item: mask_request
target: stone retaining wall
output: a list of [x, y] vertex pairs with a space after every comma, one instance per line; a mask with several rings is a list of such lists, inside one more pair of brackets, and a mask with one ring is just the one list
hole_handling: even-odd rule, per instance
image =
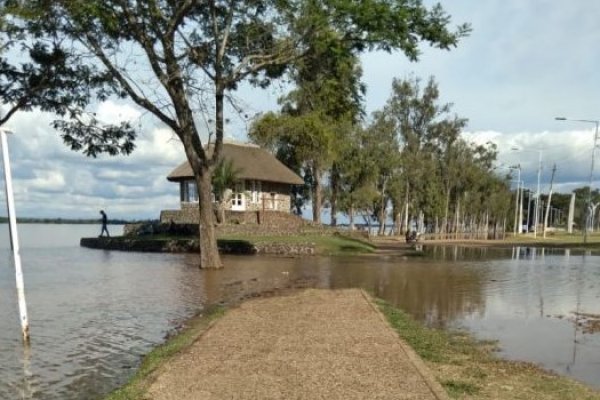
[[[197, 239], [166, 239], [162, 240], [158, 239], [122, 238], [103, 238], [82, 238], [80, 242], [80, 246], [95, 249], [113, 250], [122, 251], [153, 252], [178, 253], [200, 253], [199, 244]], [[261, 244], [253, 244], [247, 241], [241, 240], [218, 240], [219, 253], [224, 254], [247, 255], [259, 254], [282, 255], [294, 256], [295, 255], [314, 255], [316, 251], [315, 245], [311, 243], [301, 244], [279, 244], [275, 243]]]
[[[239, 211], [225, 210], [225, 216], [226, 224], [237, 225], [249, 224], [256, 225], [266, 225], [278, 227], [287, 227], [291, 226], [296, 227], [310, 225], [313, 223], [288, 212], [268, 210], [246, 211]], [[179, 210], [162, 210], [160, 216], [160, 222], [166, 224], [172, 223], [177, 224], [185, 224], [198, 223], [199, 219], [199, 211], [197, 207], [186, 207]]]

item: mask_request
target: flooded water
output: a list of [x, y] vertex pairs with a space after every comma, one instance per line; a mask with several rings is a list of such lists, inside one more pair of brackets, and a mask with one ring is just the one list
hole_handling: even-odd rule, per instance
[[78, 247], [79, 237], [97, 235], [99, 226], [73, 225], [21, 225], [19, 229], [31, 330], [31, 348], [25, 353], [21, 344], [13, 272], [6, 225], [0, 225], [0, 399], [96, 399], [124, 382], [134, 371], [142, 357], [182, 320], [200, 311], [209, 304], [232, 301], [275, 288], [302, 286], [329, 288], [361, 287], [408, 311], [416, 318], [434, 326], [465, 327], [481, 338], [499, 339], [504, 357], [534, 362], [593, 385], [600, 383], [600, 334], [586, 333], [577, 328], [574, 312], [600, 314], [600, 257], [559, 251], [443, 248], [426, 249], [425, 257], [347, 257], [331, 258], [225, 257], [225, 269], [218, 271], [197, 270], [198, 257], [194, 255], [142, 254], [85, 249]]

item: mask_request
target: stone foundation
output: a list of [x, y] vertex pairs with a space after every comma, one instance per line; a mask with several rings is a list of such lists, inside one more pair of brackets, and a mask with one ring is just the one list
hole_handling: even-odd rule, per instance
[[[144, 252], [181, 253], [200, 253], [199, 244], [197, 239], [154, 239], [132, 238], [97, 238], [82, 238], [79, 246], [95, 249]], [[262, 244], [253, 244], [244, 240], [218, 240], [219, 253], [223, 254], [244, 255], [249, 255], [260, 254], [294, 256], [301, 255], [314, 255], [316, 250], [314, 244], [309, 243], [303, 244], [280, 244], [276, 243]]]

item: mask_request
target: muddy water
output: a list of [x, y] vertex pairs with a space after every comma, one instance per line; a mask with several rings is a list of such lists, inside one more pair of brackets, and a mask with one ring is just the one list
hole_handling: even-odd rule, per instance
[[537, 363], [597, 386], [600, 381], [600, 335], [577, 330], [573, 312], [600, 314], [600, 256], [523, 249], [501, 250], [446, 248], [425, 249], [425, 257], [357, 257], [323, 258], [225, 257], [226, 268], [220, 271], [198, 271], [196, 255], [142, 254], [100, 251], [78, 248], [78, 237], [96, 234], [96, 226], [22, 226], [23, 257], [32, 335], [31, 347], [27, 353], [22, 352], [14, 291], [14, 281], [4, 224], [0, 226], [0, 399], [28, 398], [41, 399], [97, 399], [123, 382], [132, 374], [142, 355], [159, 343], [179, 322], [210, 304], [233, 301], [278, 288], [295, 287], [343, 288], [361, 287], [403, 308], [420, 320], [434, 326], [464, 326], [483, 338], [499, 339], [503, 356]]

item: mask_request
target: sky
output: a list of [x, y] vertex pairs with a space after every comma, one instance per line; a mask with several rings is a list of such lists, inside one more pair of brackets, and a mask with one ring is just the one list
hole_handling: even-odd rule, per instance
[[[595, 125], [590, 123], [554, 120], [558, 115], [574, 119], [600, 119], [600, 75], [599, 28], [600, 2], [585, 0], [532, 0], [450, 0], [440, 2], [451, 16], [453, 24], [470, 23], [473, 29], [469, 37], [462, 39], [457, 48], [447, 51], [422, 46], [420, 62], [410, 63], [403, 54], [369, 53], [362, 55], [363, 79], [367, 86], [366, 109], [369, 113], [382, 107], [388, 98], [393, 78], [416, 76], [426, 79], [433, 75], [439, 84], [442, 100], [453, 104], [453, 112], [470, 120], [463, 136], [476, 143], [494, 142], [498, 148], [498, 173], [506, 174], [509, 166], [520, 165], [524, 185], [535, 191], [540, 153], [542, 157], [541, 192], [547, 192], [552, 168], [556, 164], [555, 190], [566, 192], [589, 183]], [[7, 126], [15, 133], [8, 136], [17, 215], [26, 217], [98, 218], [98, 209], [105, 209], [111, 218], [158, 218], [161, 209], [178, 209], [178, 186], [166, 180], [166, 175], [184, 159], [182, 146], [169, 130], [131, 104], [110, 100], [97, 106], [97, 117], [107, 121], [124, 120], [141, 121], [143, 128], [131, 156], [87, 158], [66, 148], [56, 131], [48, 126], [54, 117], [37, 111], [15, 115]], [[277, 109], [277, 99], [287, 88], [280, 82], [264, 90], [243, 86], [236, 94], [248, 115]], [[247, 140], [246, 125], [231, 115], [232, 121], [226, 128], [226, 137], [240, 141]], [[593, 187], [600, 187], [600, 173], [594, 172]], [[0, 190], [0, 202], [5, 203], [4, 190]], [[0, 215], [6, 215], [2, 206]]]

